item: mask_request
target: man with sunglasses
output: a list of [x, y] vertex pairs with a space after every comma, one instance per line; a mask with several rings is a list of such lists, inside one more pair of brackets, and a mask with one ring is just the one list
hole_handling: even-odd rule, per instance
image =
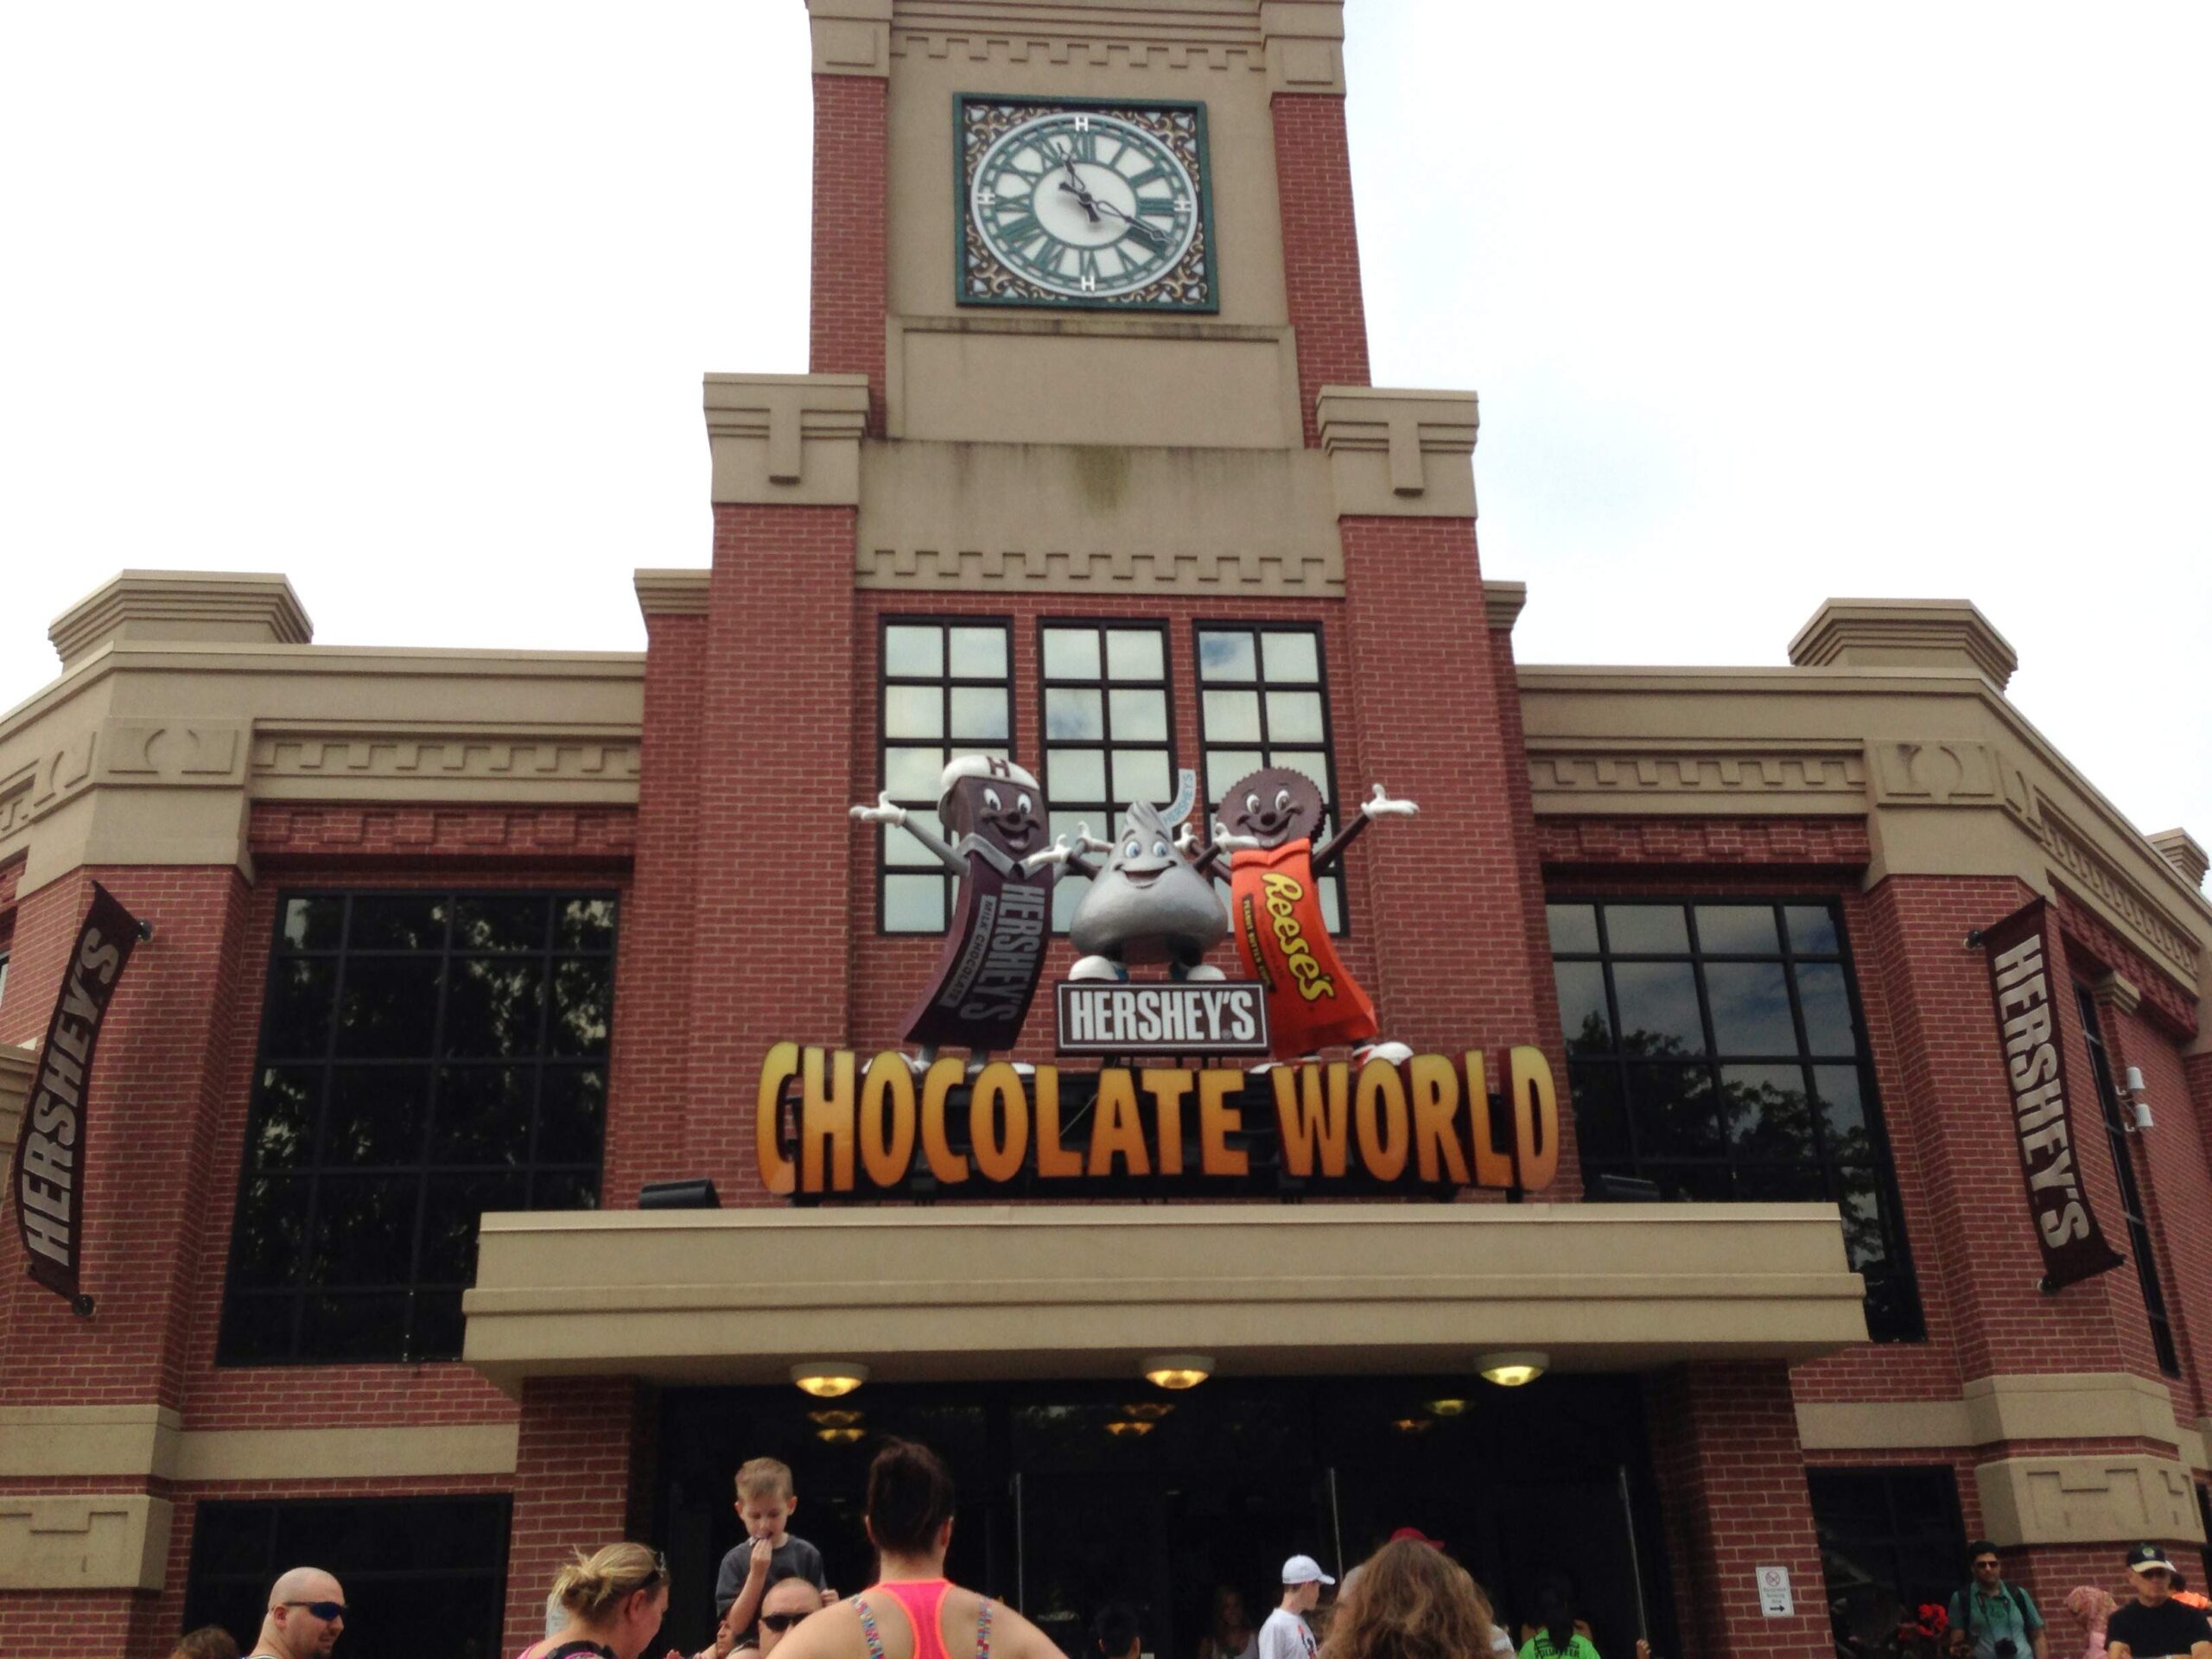
[[[809, 1580], [794, 1574], [773, 1581], [762, 1595], [760, 1611], [755, 1620], [759, 1646], [734, 1649], [741, 1654], [755, 1653], [765, 1659], [803, 1619], [823, 1606], [820, 1592]], [[734, 1637], [726, 1615], [715, 1643], [694, 1659], [725, 1659], [734, 1649]]]
[[2212, 1659], [2212, 1624], [2202, 1611], [2173, 1599], [2175, 1569], [2158, 1544], [2142, 1543], [2129, 1551], [2126, 1562], [2136, 1593], [2135, 1603], [2120, 1608], [2111, 1616], [2107, 1630], [2107, 1659]]
[[315, 1567], [296, 1567], [283, 1574], [270, 1589], [269, 1606], [253, 1649], [246, 1659], [309, 1659], [328, 1654], [342, 1632], [346, 1611], [341, 1586], [332, 1574]]

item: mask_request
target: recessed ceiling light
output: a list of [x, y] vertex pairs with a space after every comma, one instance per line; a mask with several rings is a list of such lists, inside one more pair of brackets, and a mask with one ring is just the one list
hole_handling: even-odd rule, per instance
[[1543, 1375], [1549, 1367], [1548, 1354], [1534, 1351], [1516, 1351], [1484, 1355], [1476, 1360], [1476, 1369], [1486, 1380], [1503, 1387], [1514, 1388], [1526, 1385]]
[[791, 1367], [791, 1378], [802, 1389], [817, 1397], [830, 1399], [840, 1397], [859, 1388], [869, 1376], [869, 1367], [858, 1362], [834, 1360], [804, 1363]]
[[1142, 1374], [1154, 1384], [1166, 1389], [1180, 1391], [1194, 1388], [1207, 1379], [1214, 1370], [1214, 1360], [1209, 1356], [1187, 1353], [1175, 1353], [1151, 1357], [1142, 1362]]

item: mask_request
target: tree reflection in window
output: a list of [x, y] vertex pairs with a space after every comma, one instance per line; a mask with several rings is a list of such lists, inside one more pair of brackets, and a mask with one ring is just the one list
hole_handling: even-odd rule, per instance
[[1547, 907], [1585, 1179], [1595, 1197], [1608, 1173], [1650, 1179], [1666, 1198], [1706, 1201], [1822, 1201], [1838, 1205], [1853, 1267], [1866, 1277], [1869, 1328], [1879, 1338], [1917, 1338], [1922, 1325], [1839, 916], [1829, 903], [1688, 902], [1560, 900]]

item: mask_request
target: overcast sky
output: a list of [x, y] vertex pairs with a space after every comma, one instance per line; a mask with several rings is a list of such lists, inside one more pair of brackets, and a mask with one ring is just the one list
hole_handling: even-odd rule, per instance
[[[2012, 699], [2143, 830], [2183, 823], [2212, 843], [2212, 726], [2203, 663], [2212, 632], [2212, 7], [1887, 1], [1840, 7], [1355, 0], [1348, 9], [1352, 156], [1376, 383], [1478, 389], [1484, 566], [1531, 588], [1516, 642], [1523, 661], [1773, 664], [1824, 595], [1971, 596], [2020, 653]], [[51, 678], [50, 617], [124, 565], [287, 571], [327, 642], [638, 649], [632, 567], [705, 563], [709, 531], [701, 372], [804, 369], [809, 87], [801, 0], [598, 7], [509, 3], [290, 3], [14, 6], [0, 10], [0, 210], [8, 243], [0, 359], [0, 705]]]

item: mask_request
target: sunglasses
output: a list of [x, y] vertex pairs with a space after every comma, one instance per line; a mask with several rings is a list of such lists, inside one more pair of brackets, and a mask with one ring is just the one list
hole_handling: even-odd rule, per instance
[[289, 1601], [282, 1604], [286, 1606], [304, 1608], [317, 1618], [327, 1623], [342, 1619], [346, 1616], [347, 1609], [342, 1602], [326, 1600], [310, 1601]]
[[782, 1634], [808, 1617], [811, 1610], [780, 1613], [766, 1613], [760, 1615], [758, 1622], [768, 1630]]

